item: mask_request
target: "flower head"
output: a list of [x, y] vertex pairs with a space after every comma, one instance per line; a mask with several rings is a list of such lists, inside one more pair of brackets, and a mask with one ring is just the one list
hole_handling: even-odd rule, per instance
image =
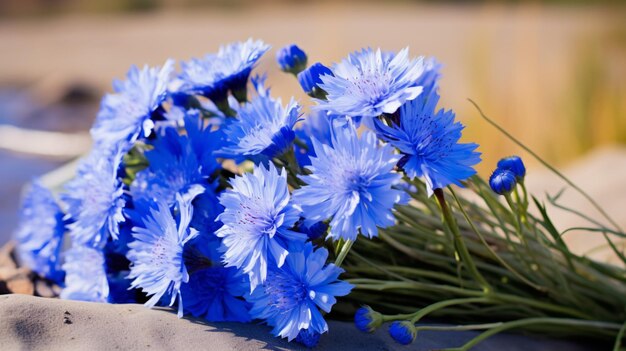
[[389, 329], [389, 333], [392, 338], [397, 342], [403, 345], [407, 345], [412, 343], [416, 337], [417, 331], [413, 323], [409, 321], [395, 321], [390, 325]]
[[352, 123], [346, 126], [333, 128], [332, 146], [323, 144], [314, 139], [313, 143], [316, 156], [311, 158], [312, 165], [306, 168], [313, 174], [300, 177], [307, 185], [295, 191], [294, 200], [302, 209], [309, 221], [325, 220], [332, 217], [329, 237], [336, 239], [354, 240], [359, 232], [370, 238], [378, 234], [377, 226], [386, 227], [393, 225], [395, 221], [392, 209], [394, 205], [402, 202], [404, 198], [402, 191], [392, 188], [400, 182], [402, 176], [392, 171], [399, 158], [393, 154], [393, 149], [389, 145], [380, 146], [376, 136], [370, 132], [365, 132], [360, 139]]
[[113, 81], [115, 94], [108, 94], [103, 98], [100, 111], [91, 130], [91, 134], [97, 146], [119, 148], [124, 152], [128, 151], [133, 142], [141, 135], [147, 136], [151, 133], [154, 123], [151, 119], [153, 113], [161, 106], [167, 95], [167, 86], [170, 81], [170, 77], [174, 69], [174, 60], [167, 60], [162, 68], [145, 66], [141, 70], [133, 65], [127, 73], [127, 81]]
[[67, 213], [65, 219], [72, 222], [66, 226], [74, 242], [82, 245], [103, 246], [109, 237], [117, 239], [119, 232], [119, 224], [125, 221], [122, 211], [125, 204], [123, 196], [123, 185], [117, 175], [119, 165], [121, 161], [122, 155], [118, 153], [111, 155], [107, 153], [93, 150], [91, 154], [80, 162], [75, 178], [66, 184], [65, 191], [61, 197], [63, 201], [67, 206]]
[[197, 111], [193, 110], [188, 112], [184, 118], [186, 134], [181, 135], [175, 127], [167, 127], [160, 133], [152, 143], [153, 148], [144, 154], [149, 164], [147, 168], [138, 172], [130, 188], [134, 200], [149, 200], [154, 201], [158, 199], [166, 201], [170, 206], [176, 202], [176, 194], [193, 197], [204, 190], [213, 191], [213, 186], [208, 180], [220, 167], [213, 153], [221, 146], [221, 133], [217, 131], [212, 131], [210, 126], [204, 126], [202, 119]]
[[17, 250], [21, 263], [29, 267], [40, 275], [57, 282], [62, 282], [64, 273], [61, 269], [60, 260], [60, 251], [62, 247], [62, 241], [65, 230], [62, 212], [52, 193], [36, 179], [31, 184], [22, 200], [19, 225], [15, 233], [15, 237], [18, 243]]
[[223, 192], [219, 199], [226, 210], [216, 218], [224, 224], [215, 234], [223, 239], [224, 253], [223, 257], [226, 267], [237, 267], [250, 277], [250, 290], [254, 290], [256, 286], [265, 281], [269, 264], [275, 264], [280, 268], [289, 254], [288, 247], [289, 242], [304, 242], [307, 236], [290, 230], [299, 218], [299, 212], [290, 202], [286, 171], [283, 169], [280, 174], [271, 162], [267, 170], [263, 165], [255, 167], [252, 174], [245, 174], [232, 179], [230, 183], [234, 189]]
[[[132, 233], [134, 240], [128, 244], [130, 249], [126, 255], [132, 264], [128, 279], [134, 279], [131, 284], [132, 288], [141, 288], [150, 298], [145, 305], [152, 308], [163, 296], [170, 297], [169, 306], [174, 304], [177, 297], [181, 296], [181, 285], [190, 279], [183, 258], [183, 251], [184, 245], [199, 233], [188, 226], [192, 216], [192, 208], [189, 200], [185, 201], [179, 194], [177, 201], [179, 217], [177, 222], [173, 216], [169, 206], [163, 201], [158, 201], [155, 208], [148, 207], [140, 211], [145, 211], [142, 224], [134, 227]], [[182, 317], [183, 305], [182, 298], [179, 298], [179, 305], [178, 314]]]
[[178, 90], [183, 93], [201, 95], [205, 96], [217, 102], [225, 100], [229, 90], [242, 95], [252, 70], [259, 58], [268, 50], [269, 46], [259, 40], [255, 41], [250, 39], [245, 42], [237, 42], [222, 46], [217, 54], [210, 54], [201, 59], [194, 59], [182, 63], [182, 74], [178, 77], [180, 86]]
[[307, 62], [307, 57], [306, 53], [295, 44], [291, 44], [280, 49], [277, 53], [276, 58], [279, 65], [282, 71], [297, 74], [306, 68]]
[[307, 243], [297, 248], [292, 248], [285, 261], [285, 265], [279, 268], [272, 264], [269, 268], [267, 280], [250, 294], [247, 299], [254, 304], [250, 312], [253, 318], [265, 319], [269, 325], [274, 327], [272, 334], [291, 340], [297, 337], [302, 330], [308, 330], [312, 333], [323, 333], [327, 331], [328, 327], [319, 309], [328, 313], [336, 302], [336, 296], [346, 296], [352, 288], [350, 284], [338, 280], [339, 275], [344, 271], [333, 264], [325, 265], [328, 255], [328, 251], [322, 247], [314, 251], [311, 243]]
[[354, 317], [354, 321], [355, 325], [360, 331], [370, 333], [374, 332], [377, 328], [381, 326], [383, 322], [383, 318], [381, 314], [375, 311], [369, 306], [364, 306], [357, 310]]
[[312, 65], [299, 73], [297, 76], [298, 81], [305, 93], [306, 93], [312, 96], [321, 97], [325, 96], [326, 92], [320, 89], [319, 85], [322, 83], [321, 77], [326, 75], [333, 76], [333, 72], [329, 68], [318, 62]]
[[398, 164], [404, 171], [409, 178], [425, 177], [428, 194], [432, 195], [434, 189], [446, 187], [451, 184], [462, 186], [461, 181], [475, 174], [474, 165], [480, 162], [480, 153], [474, 151], [479, 146], [474, 143], [459, 143], [461, 132], [464, 127], [460, 122], [455, 122], [455, 115], [453, 111], [440, 109], [436, 112], [436, 107], [439, 97], [435, 90], [431, 90], [428, 95], [421, 96], [414, 100], [407, 103], [400, 108], [400, 123], [393, 122], [391, 127], [380, 120], [374, 120], [376, 130], [379, 136], [398, 149], [404, 155]]
[[256, 160], [271, 158], [280, 154], [290, 147], [295, 135], [293, 129], [300, 114], [300, 108], [292, 98], [289, 104], [284, 109], [281, 103], [281, 99], [272, 99], [269, 94], [269, 90], [263, 86], [264, 78], [252, 79], [258, 96], [238, 110], [238, 119], [229, 123], [225, 130], [226, 140], [226, 146], [222, 148], [218, 155], [238, 159], [242, 156]]
[[65, 262], [62, 267], [66, 272], [65, 283], [65, 287], [62, 291], [60, 297], [66, 299], [96, 302], [107, 302], [109, 295], [109, 285], [105, 268], [105, 261], [103, 253], [101, 249], [80, 245], [75, 245], [64, 253]]
[[308, 115], [300, 125], [302, 127], [296, 130], [296, 137], [306, 145], [294, 143], [294, 149], [297, 162], [302, 167], [307, 166], [311, 164], [310, 158], [315, 156], [312, 140], [314, 138], [318, 140], [319, 142], [330, 145], [332, 143], [331, 126], [340, 121], [327, 115], [326, 111], [315, 111]]
[[414, 99], [422, 92], [422, 88], [419, 84], [419, 79], [424, 71], [423, 58], [413, 59], [408, 58], [408, 47], [395, 54], [382, 52], [368, 48], [354, 53], [333, 67], [334, 76], [330, 75], [321, 76], [322, 83], [318, 86], [327, 92], [327, 100], [318, 100], [319, 107], [338, 115], [370, 117], [376, 117], [384, 113], [393, 114], [403, 103]]
[[519, 156], [510, 156], [499, 160], [497, 164], [497, 168], [509, 170], [514, 174], [518, 181], [522, 181], [526, 174], [526, 169], [524, 164], [522, 160]]
[[221, 265], [219, 248], [222, 241], [212, 233], [203, 232], [190, 241], [184, 248], [184, 257], [190, 276], [189, 281], [181, 285], [181, 295], [185, 302], [184, 310], [196, 317], [201, 317], [213, 322], [227, 321], [242, 322], [250, 322], [249, 310], [250, 306], [242, 297], [249, 291], [249, 282], [246, 275], [242, 275], [235, 267], [226, 268]]
[[517, 179], [515, 175], [512, 171], [505, 169], [497, 168], [490, 177], [489, 182], [491, 189], [495, 192], [500, 195], [504, 195], [510, 193], [515, 187], [517, 183]]

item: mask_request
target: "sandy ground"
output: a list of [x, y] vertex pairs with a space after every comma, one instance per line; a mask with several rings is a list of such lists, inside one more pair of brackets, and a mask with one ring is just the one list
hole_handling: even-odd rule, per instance
[[[0, 349], [5, 350], [44, 350], [48, 351], [63, 350], [204, 350], [219, 351], [242, 350], [301, 350], [300, 346], [270, 336], [268, 327], [260, 324], [210, 323], [195, 319], [178, 319], [175, 313], [169, 310], [157, 309], [151, 310], [139, 305], [111, 305], [40, 298], [22, 295], [0, 295]], [[418, 341], [410, 346], [399, 346], [387, 335], [386, 328], [380, 328], [374, 335], [358, 332], [351, 323], [331, 321], [329, 326], [330, 332], [321, 339], [317, 350], [357, 350], [361, 351], [388, 350], [429, 350], [460, 345], [476, 334], [471, 332], [446, 333], [442, 332], [420, 332]], [[473, 349], [477, 351], [568, 350], [574, 351], [595, 350], [591, 347], [565, 342], [513, 335], [499, 335]]]

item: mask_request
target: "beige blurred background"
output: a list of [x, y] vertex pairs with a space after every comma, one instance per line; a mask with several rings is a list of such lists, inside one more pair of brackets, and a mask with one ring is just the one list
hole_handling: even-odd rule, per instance
[[[478, 171], [486, 177], [499, 157], [514, 153], [527, 156], [482, 120], [466, 98], [474, 99], [487, 114], [551, 162], [563, 167], [597, 147], [626, 144], [626, 6], [620, 1], [583, 2], [579, 1], [513, 2], [328, 1], [286, 2], [282, 1], [114, 0], [79, 1], [47, 0], [6, 1], [0, 0], [0, 125], [78, 134], [76, 138], [55, 139], [56, 135], [11, 134], [15, 138], [0, 140], [0, 178], [11, 179], [2, 190], [5, 205], [0, 199], [0, 219], [13, 223], [15, 200], [20, 185], [31, 176], [45, 171], [70, 158], [72, 151], [87, 149], [89, 141], [83, 137], [97, 111], [99, 96], [110, 89], [111, 79], [123, 77], [130, 64], [162, 64], [168, 57], [184, 60], [216, 50], [221, 43], [253, 37], [263, 39], [274, 47], [262, 60], [256, 72], [267, 72], [275, 94], [287, 98], [293, 94], [305, 105], [310, 104], [293, 77], [280, 73], [274, 61], [275, 50], [288, 43], [296, 43], [308, 53], [310, 62], [320, 61], [329, 64], [366, 45], [394, 51], [408, 45], [413, 55], [435, 56], [444, 64], [441, 91], [443, 106], [454, 109], [466, 126], [465, 139], [480, 143], [484, 161]], [[37, 156], [37, 149], [49, 150], [61, 149], [55, 158]], [[531, 169], [537, 165], [527, 157]]]

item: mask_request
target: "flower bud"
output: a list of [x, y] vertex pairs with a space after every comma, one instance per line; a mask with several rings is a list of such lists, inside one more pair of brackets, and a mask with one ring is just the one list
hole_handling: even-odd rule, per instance
[[497, 164], [497, 168], [511, 171], [516, 177], [518, 181], [524, 179], [526, 172], [525, 166], [521, 158], [517, 156], [511, 156], [501, 159]]
[[323, 98], [327, 93], [317, 86], [323, 81], [319, 78], [323, 75], [329, 75], [333, 76], [332, 71], [327, 67], [320, 63], [316, 63], [301, 72], [297, 76], [298, 80], [303, 90], [308, 94], [315, 97]]
[[294, 44], [281, 48], [277, 53], [276, 59], [282, 71], [295, 74], [296, 75], [300, 72], [306, 69], [307, 59], [306, 53]]
[[389, 333], [392, 338], [398, 343], [403, 345], [407, 345], [413, 342], [416, 337], [417, 331], [413, 323], [409, 321], [395, 321], [390, 325], [389, 329]]
[[489, 182], [491, 189], [495, 192], [500, 195], [508, 194], [513, 190], [517, 183], [515, 175], [512, 171], [504, 169], [497, 168], [490, 177]]
[[371, 333], [375, 331], [378, 327], [382, 325], [383, 321], [383, 317], [381, 313], [374, 311], [370, 306], [365, 306], [358, 309], [355, 314], [354, 319], [355, 325], [360, 331], [365, 332]]

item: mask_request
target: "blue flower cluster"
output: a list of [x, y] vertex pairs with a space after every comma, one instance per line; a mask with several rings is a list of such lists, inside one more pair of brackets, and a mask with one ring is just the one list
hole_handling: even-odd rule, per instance
[[[250, 77], [258, 61], [270, 47], [261, 41], [248, 40], [223, 46], [218, 52], [182, 63], [179, 73], [170, 59], [161, 67], [130, 68], [126, 80], [114, 82], [114, 92], [105, 96], [91, 132], [95, 142], [92, 151], [78, 163], [75, 177], [66, 183], [58, 198], [39, 181], [35, 181], [23, 199], [22, 222], [16, 234], [21, 260], [39, 274], [59, 283], [63, 287], [62, 298], [104, 302], [143, 302], [147, 306], [176, 306], [179, 316], [188, 314], [211, 321], [263, 321], [273, 328], [272, 334], [313, 347], [329, 328], [322, 313], [329, 313], [339, 297], [349, 294], [353, 285], [339, 279], [343, 271], [323, 244], [334, 245], [378, 236], [379, 229], [395, 225], [395, 207], [406, 205], [412, 180], [423, 177], [429, 192], [453, 184], [459, 185], [475, 173], [473, 166], [480, 161], [477, 145], [459, 143], [463, 127], [449, 110], [437, 109], [440, 64], [431, 58], [409, 58], [408, 48], [396, 53], [370, 49], [355, 52], [338, 64], [327, 66], [317, 63], [307, 68], [307, 55], [294, 44], [278, 51], [277, 60], [283, 71], [295, 74], [306, 92], [314, 96], [317, 105], [307, 118], [293, 98], [286, 106], [271, 94], [263, 76]], [[372, 330], [381, 323], [369, 308], [357, 311], [357, 324], [361, 330]], [[391, 326], [403, 342], [410, 340], [404, 326]], [[249, 101], [248, 84], [256, 92]], [[519, 174], [514, 163], [506, 167]]]

